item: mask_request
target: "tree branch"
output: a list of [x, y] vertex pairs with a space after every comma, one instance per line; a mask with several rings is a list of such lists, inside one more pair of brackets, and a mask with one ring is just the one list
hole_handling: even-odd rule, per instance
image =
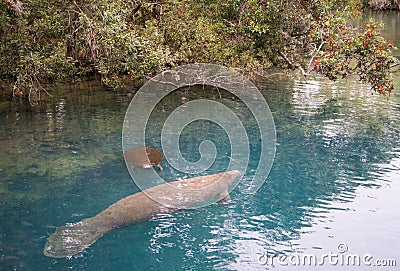
[[293, 64], [283, 52], [279, 52], [280, 56], [285, 60], [292, 69], [299, 69], [301, 72], [306, 83], [307, 83], [307, 79], [308, 73], [300, 66], [302, 65], [294, 64]]

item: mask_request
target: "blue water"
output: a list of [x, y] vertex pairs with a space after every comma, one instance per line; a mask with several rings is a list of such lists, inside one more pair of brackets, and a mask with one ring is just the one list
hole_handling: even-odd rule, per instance
[[[259, 270], [398, 270], [400, 263], [400, 215], [398, 211], [400, 188], [400, 78], [395, 78], [396, 90], [389, 98], [372, 94], [368, 87], [352, 80], [334, 83], [312, 77], [306, 85], [297, 74], [286, 77], [273, 76], [274, 81], [257, 84], [268, 103], [274, 117], [277, 134], [276, 156], [269, 176], [256, 195], [250, 197], [245, 192], [257, 166], [260, 154], [260, 135], [249, 111], [224, 91], [193, 89], [189, 91], [181, 90], [167, 97], [156, 109], [150, 121], [146, 141], [148, 145], [161, 149], [160, 128], [170, 112], [182, 104], [182, 95], [189, 99], [206, 98], [221, 102], [231, 107], [242, 120], [250, 140], [251, 159], [245, 177], [231, 195], [232, 203], [221, 206], [215, 204], [201, 209], [180, 211], [156, 220], [111, 231], [83, 252], [70, 258], [57, 259], [45, 257], [42, 252], [47, 239], [57, 226], [91, 217], [122, 198], [139, 191], [131, 179], [122, 156], [121, 135], [124, 116], [132, 97], [102, 89], [91, 82], [78, 86], [64, 86], [47, 102], [35, 109], [28, 108], [17, 102], [0, 102], [0, 252], [0, 270]], [[197, 121], [184, 129], [179, 142], [183, 157], [192, 162], [199, 158], [198, 146], [203, 139], [211, 140], [217, 145], [218, 157], [208, 173], [225, 170], [230, 160], [231, 151], [228, 137], [220, 127], [207, 121]], [[337, 256], [338, 261], [349, 255], [371, 256], [370, 267], [361, 262], [359, 267], [341, 262], [326, 262], [322, 266], [294, 265], [303, 255], [314, 255], [319, 262], [325, 254]], [[383, 33], [399, 48], [398, 13], [371, 14], [378, 19], [383, 19], [388, 27]], [[161, 176], [168, 181], [193, 176], [176, 170], [164, 160]], [[375, 266], [378, 259], [387, 264], [396, 266]], [[292, 258], [277, 258], [285, 255]]]
[[[56, 259], [45, 257], [42, 252], [45, 242], [55, 227], [93, 216], [118, 200], [140, 190], [132, 182], [122, 157], [121, 134], [123, 118], [131, 97], [86, 86], [69, 94], [56, 95], [38, 111], [27, 110], [22, 106], [6, 102], [1, 104], [0, 160], [0, 270], [270, 270], [270, 265], [259, 263], [259, 256], [266, 252], [270, 255], [338, 253], [337, 246], [343, 242], [351, 253], [372, 254], [375, 258], [400, 260], [400, 216], [398, 211], [400, 184], [400, 96], [395, 92], [389, 99], [373, 94], [364, 86], [353, 81], [333, 83], [318, 79], [305, 84], [297, 76], [274, 83], [260, 83], [260, 88], [268, 103], [274, 116], [278, 141], [275, 160], [269, 177], [255, 196], [249, 196], [243, 192], [254, 171], [259, 157], [259, 136], [249, 113], [237, 103], [237, 113], [244, 121], [250, 140], [252, 154], [249, 168], [243, 180], [232, 193], [232, 202], [228, 205], [213, 205], [195, 210], [184, 210], [156, 220], [111, 231], [83, 252], [70, 258]], [[192, 162], [199, 158], [198, 145], [204, 138], [214, 141], [218, 147], [218, 158], [210, 171], [215, 172], [225, 169], [229, 160], [230, 148], [223, 130], [214, 124], [205, 121], [194, 123], [184, 131], [180, 141], [183, 156]], [[148, 145], [160, 148], [157, 125], [165, 119], [169, 111], [181, 104], [181, 92], [169, 96], [155, 114], [147, 139]], [[162, 177], [168, 180], [190, 177], [175, 170], [164, 160]], [[202, 96], [213, 97], [213, 91], [193, 91], [187, 97], [194, 99]], [[355, 267], [326, 265], [321, 270], [351, 270]], [[223, 91], [221, 99], [218, 94], [215, 99], [230, 104], [233, 98]], [[290, 267], [294, 270], [309, 270], [310, 267]], [[396, 267], [381, 268], [378, 270], [396, 270]], [[275, 263], [275, 271], [283, 267]], [[370, 270], [364, 266], [357, 270]]]

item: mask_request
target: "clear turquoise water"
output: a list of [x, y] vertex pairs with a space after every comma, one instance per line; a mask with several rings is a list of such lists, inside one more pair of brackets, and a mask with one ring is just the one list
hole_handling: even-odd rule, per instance
[[[121, 154], [121, 137], [122, 121], [130, 98], [105, 91], [80, 90], [79, 98], [55, 97], [42, 112], [27, 112], [3, 103], [1, 140], [2, 150], [0, 216], [0, 270], [268, 270], [268, 266], [259, 264], [258, 257], [266, 251], [278, 253], [317, 253], [337, 252], [336, 245], [344, 241], [353, 253], [369, 253], [382, 258], [398, 258], [400, 215], [396, 210], [398, 205], [400, 154], [400, 97], [395, 92], [390, 99], [373, 95], [361, 85], [354, 82], [332, 84], [321, 80], [305, 83], [292, 79], [276, 84], [264, 84], [261, 88], [274, 115], [278, 141], [276, 157], [271, 173], [260, 191], [253, 197], [241, 193], [253, 171], [248, 171], [243, 182], [232, 193], [233, 202], [225, 206], [214, 205], [196, 210], [185, 210], [160, 219], [109, 232], [84, 252], [68, 259], [51, 259], [42, 254], [43, 247], [54, 227], [92, 216], [123, 197], [138, 191], [130, 178]], [[213, 171], [224, 170], [229, 147], [221, 130], [210, 123], [195, 123], [197, 129], [203, 127], [202, 135], [216, 142], [222, 155], [214, 166]], [[183, 155], [192, 160], [199, 158], [196, 149], [198, 132], [189, 128], [181, 139]], [[170, 180], [182, 177], [164, 162], [163, 177]], [[252, 133], [252, 123], [250, 117], [248, 128], [253, 152], [257, 153], [258, 135]], [[180, 105], [179, 92], [165, 100], [165, 108]], [[148, 144], [158, 147], [157, 131], [148, 137]], [[154, 115], [162, 119], [168, 111]], [[259, 157], [253, 156], [250, 164], [254, 165]]]
[[[288, 79], [278, 79], [278, 83], [262, 83], [260, 88], [270, 107], [275, 120], [278, 142], [276, 156], [270, 175], [263, 186], [255, 196], [247, 196], [243, 191], [258, 161], [259, 139], [252, 119], [246, 110], [236, 112], [244, 119], [251, 143], [252, 156], [249, 169], [240, 185], [233, 191], [231, 204], [222, 206], [216, 204], [201, 209], [180, 211], [163, 218], [109, 232], [82, 253], [70, 258], [56, 259], [45, 257], [42, 252], [45, 242], [56, 226], [78, 221], [96, 214], [121, 198], [139, 191], [130, 178], [122, 157], [121, 137], [122, 123], [130, 98], [86, 85], [79, 90], [70, 89], [74, 95], [58, 94], [39, 111], [27, 110], [18, 104], [6, 102], [0, 103], [0, 264], [0, 270], [260, 270], [377, 270], [372, 267], [360, 267], [326, 264], [322, 267], [290, 266], [283, 269], [275, 260], [275, 268], [259, 263], [259, 257], [264, 253], [279, 255], [293, 255], [339, 253], [337, 246], [345, 243], [350, 254], [372, 255], [374, 259], [395, 259], [400, 266], [400, 215], [398, 211], [400, 187], [400, 96], [397, 90], [389, 99], [371, 94], [367, 87], [353, 81], [333, 83], [318, 79], [305, 84], [295, 75]], [[180, 141], [183, 154], [188, 160], [194, 161], [199, 158], [197, 146], [202, 139], [210, 139], [218, 145], [219, 156], [211, 171], [221, 171], [227, 166], [230, 151], [226, 135], [215, 125], [205, 122], [198, 122], [186, 130]], [[158, 127], [174, 107], [181, 105], [181, 93], [175, 93], [166, 99], [154, 114], [147, 139], [149, 146], [160, 147]], [[172, 168], [164, 160], [162, 176], [170, 181], [185, 176]], [[219, 100], [218, 92], [189, 92], [189, 99], [205, 96]], [[222, 93], [222, 100], [229, 105], [232, 101], [227, 93]], [[379, 270], [395, 270], [399, 267], [379, 267]], [[400, 89], [399, 78], [395, 78], [397, 88]]]

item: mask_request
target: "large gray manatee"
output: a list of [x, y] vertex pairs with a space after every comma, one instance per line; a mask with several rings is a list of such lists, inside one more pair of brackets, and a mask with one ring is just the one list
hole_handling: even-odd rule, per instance
[[161, 214], [170, 213], [181, 209], [192, 208], [204, 205], [205, 202], [217, 201], [222, 202], [229, 198], [228, 190], [231, 185], [242, 173], [236, 170], [226, 172], [176, 181], [159, 185], [126, 197], [113, 204], [95, 216], [76, 223], [68, 224], [65, 226], [57, 227], [55, 232], [49, 238], [43, 251], [44, 255], [51, 257], [59, 258], [72, 256], [81, 252], [110, 230], [143, 222], [156, 217]]

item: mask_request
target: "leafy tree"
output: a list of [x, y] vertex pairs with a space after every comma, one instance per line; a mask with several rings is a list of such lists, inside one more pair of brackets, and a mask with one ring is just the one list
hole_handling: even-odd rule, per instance
[[28, 97], [33, 104], [41, 98], [44, 83], [93, 75], [100, 76], [104, 84], [115, 87], [121, 82], [121, 76], [129, 75], [136, 80], [149, 77], [167, 68], [187, 63], [200, 62], [218, 63], [236, 68], [253, 75], [262, 75], [266, 68], [272, 65], [301, 70], [306, 79], [313, 71], [334, 80], [357, 74], [361, 80], [371, 84], [373, 89], [383, 94], [389, 93], [393, 88], [390, 71], [397, 61], [390, 54], [391, 44], [380, 36], [381, 23], [371, 22], [358, 28], [349, 22], [360, 16], [359, 8], [362, 3], [357, 0], [295, 0], [291, 1], [275, 0], [137, 0], [127, 1], [117, 0], [81, 1], [73, 0], [0, 0], [0, 78], [12, 85], [13, 95]]
[[249, 1], [245, 9], [248, 28], [252, 32], [258, 48], [264, 53], [268, 51], [269, 59], [277, 65], [300, 69], [305, 78], [313, 71], [322, 74], [332, 80], [340, 78], [345, 78], [356, 73], [360, 80], [371, 84], [372, 88], [382, 94], [390, 93], [393, 88], [390, 69], [398, 61], [390, 55], [390, 49], [394, 46], [380, 35], [381, 23], [375, 23], [371, 22], [360, 27], [353, 26], [348, 20], [360, 17], [360, 11], [355, 7], [351, 8], [358, 2], [332, 1], [295, 1]]

